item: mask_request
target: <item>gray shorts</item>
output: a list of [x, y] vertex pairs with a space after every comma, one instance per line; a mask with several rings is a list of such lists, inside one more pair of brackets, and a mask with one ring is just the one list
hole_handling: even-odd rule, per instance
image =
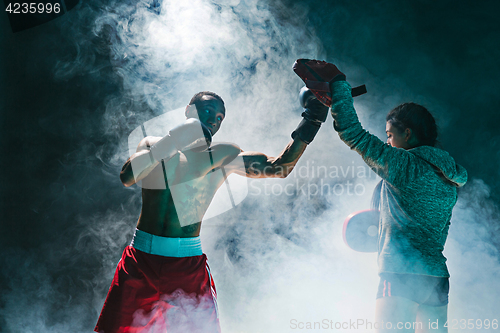
[[448, 304], [449, 286], [449, 278], [445, 277], [437, 277], [424, 275], [408, 274], [384, 273], [380, 273], [380, 281], [376, 298], [390, 297], [395, 296], [403, 297], [411, 300], [419, 304], [438, 307], [439, 306], [443, 306]]

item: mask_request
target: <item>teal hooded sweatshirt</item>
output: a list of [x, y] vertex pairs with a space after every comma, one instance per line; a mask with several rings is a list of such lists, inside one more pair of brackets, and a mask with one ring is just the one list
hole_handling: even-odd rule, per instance
[[331, 113], [334, 119], [334, 127], [341, 139], [353, 150], [360, 154], [367, 165], [383, 179], [380, 189], [380, 213], [378, 244], [378, 259], [379, 273], [417, 274], [440, 277], [450, 277], [443, 251], [448, 232], [453, 208], [457, 200], [457, 188], [466, 184], [467, 172], [446, 151], [430, 146], [421, 146], [408, 150], [392, 147], [362, 128], [355, 111], [351, 94], [351, 86], [345, 81], [332, 82], [332, 100]]

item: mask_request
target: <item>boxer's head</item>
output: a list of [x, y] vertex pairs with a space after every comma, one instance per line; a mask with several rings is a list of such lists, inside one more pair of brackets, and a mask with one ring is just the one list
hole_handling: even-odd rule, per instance
[[437, 126], [434, 118], [430, 112], [424, 107], [415, 103], [403, 103], [392, 110], [387, 114], [386, 121], [386, 131], [388, 138], [387, 143], [394, 147], [400, 148], [409, 149], [424, 145], [435, 146], [437, 142]]
[[207, 91], [203, 91], [194, 95], [186, 108], [186, 112], [185, 113], [187, 118], [197, 118], [205, 125], [209, 128], [213, 135], [218, 131], [225, 116], [225, 107], [222, 98], [218, 95], [212, 92]]

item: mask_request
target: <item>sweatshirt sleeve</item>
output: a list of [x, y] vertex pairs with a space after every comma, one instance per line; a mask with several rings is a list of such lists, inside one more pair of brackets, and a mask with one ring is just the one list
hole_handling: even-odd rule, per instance
[[334, 129], [338, 132], [340, 139], [352, 149], [361, 155], [367, 165], [382, 178], [394, 186], [400, 186], [409, 182], [415, 175], [415, 165], [412, 160], [415, 158], [412, 154], [401, 148], [394, 148], [380, 140], [379, 138], [371, 134], [362, 127], [359, 121], [353, 105], [353, 99], [351, 95], [351, 86], [345, 81], [337, 81], [332, 83], [332, 98], [331, 113], [334, 119]]

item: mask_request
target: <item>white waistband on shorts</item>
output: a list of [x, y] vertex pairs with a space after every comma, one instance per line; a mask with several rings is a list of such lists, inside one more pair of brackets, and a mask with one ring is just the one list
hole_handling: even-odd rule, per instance
[[189, 257], [201, 255], [203, 254], [201, 246], [201, 240], [200, 236], [196, 237], [182, 238], [174, 238], [158, 236], [136, 229], [136, 230], [130, 245], [136, 249], [146, 253], [168, 257]]

